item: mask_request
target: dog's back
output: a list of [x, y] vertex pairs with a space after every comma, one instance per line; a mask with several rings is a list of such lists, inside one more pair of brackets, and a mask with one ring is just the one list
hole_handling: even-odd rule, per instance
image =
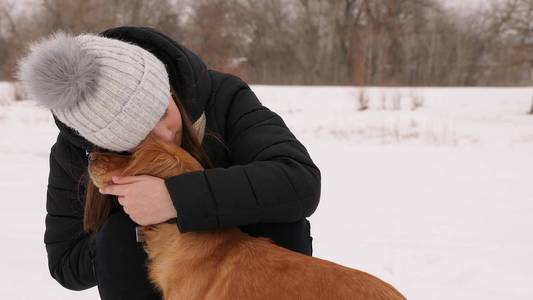
[[238, 230], [234, 229], [177, 234], [175, 226], [163, 224], [150, 234], [149, 252], [151, 258], [150, 275], [161, 287], [164, 295], [168, 295], [168, 299], [322, 299], [405, 299], [400, 293], [387, 283], [365, 272], [339, 265], [329, 261], [304, 255], [278, 246], [265, 238], [254, 238]]
[[226, 287], [214, 293], [222, 292], [226, 299], [369, 299], [405, 299], [400, 293], [387, 283], [367, 273], [339, 265], [329, 261], [305, 255], [280, 247], [265, 239], [248, 237], [242, 239], [238, 246], [227, 245], [234, 248], [225, 260], [223, 267], [228, 268], [219, 276], [220, 285]]

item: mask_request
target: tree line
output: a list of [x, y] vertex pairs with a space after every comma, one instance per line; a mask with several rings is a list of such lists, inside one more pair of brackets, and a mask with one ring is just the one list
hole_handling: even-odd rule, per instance
[[75, 32], [99, 32], [111, 27], [125, 25], [150, 26], [162, 31], [199, 54], [212, 69], [236, 74], [252, 84], [278, 84], [388, 86], [529, 86], [533, 80], [533, 58], [530, 53], [533, 48], [533, 0], [507, 0], [495, 2], [482, 9], [463, 12], [445, 6], [439, 0], [113, 0], [92, 0], [80, 1], [58, 0], [34, 0], [30, 6], [24, 7], [12, 1], [0, 0], [0, 80], [12, 80], [15, 64], [29, 42], [59, 29]]

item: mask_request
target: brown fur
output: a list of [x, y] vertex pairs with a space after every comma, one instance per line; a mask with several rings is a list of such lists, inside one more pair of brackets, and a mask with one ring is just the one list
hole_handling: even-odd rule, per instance
[[[161, 290], [164, 299], [346, 299], [406, 299], [390, 285], [367, 273], [339, 265], [332, 262], [298, 253], [276, 245], [266, 238], [254, 238], [236, 229], [181, 233], [175, 224], [163, 223], [144, 227], [145, 249], [149, 259], [149, 279]], [[203, 169], [200, 163], [181, 147], [149, 137], [131, 157], [107, 153], [93, 153], [89, 166], [90, 177], [98, 187], [108, 184], [113, 175], [129, 176], [146, 174], [163, 178]]]

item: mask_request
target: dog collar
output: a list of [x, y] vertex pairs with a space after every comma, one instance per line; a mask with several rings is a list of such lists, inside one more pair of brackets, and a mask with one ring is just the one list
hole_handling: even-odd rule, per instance
[[138, 243], [142, 243], [145, 242], [144, 235], [143, 233], [145, 228], [148, 227], [152, 227], [157, 226], [157, 225], [166, 223], [175, 224], [177, 223], [177, 218], [173, 218], [161, 223], [149, 225], [147, 226], [136, 226], [135, 229], [136, 240]]

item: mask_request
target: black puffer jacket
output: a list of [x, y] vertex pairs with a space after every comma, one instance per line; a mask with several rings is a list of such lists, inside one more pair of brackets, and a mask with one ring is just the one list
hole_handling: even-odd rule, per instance
[[[201, 143], [216, 167], [164, 179], [178, 214], [178, 226], [181, 232], [195, 231], [237, 226], [250, 235], [268, 237], [281, 246], [306, 254], [312, 254], [308, 217], [314, 212], [319, 202], [321, 175], [305, 148], [290, 131], [280, 116], [262, 105], [246, 83], [235, 76], [209, 70], [199, 57], [162, 33], [148, 27], [120, 27], [107, 30], [102, 35], [135, 43], [155, 54], [167, 66], [171, 83], [184, 103], [193, 123], [205, 111], [206, 126], [223, 137], [229, 151], [208, 135]], [[143, 266], [144, 253], [134, 240], [133, 228], [135, 224], [120, 210], [97, 234], [88, 235], [82, 231], [83, 201], [86, 183], [87, 152], [91, 150], [92, 145], [54, 117], [60, 132], [51, 150], [47, 200], [46, 230], [44, 237], [51, 275], [66, 288], [73, 290], [83, 290], [98, 284], [102, 298], [115, 299], [134, 299], [124, 294], [140, 286], [135, 279], [147, 284]], [[129, 255], [131, 251], [138, 251], [118, 267], [121, 273], [113, 274], [112, 263]]]

